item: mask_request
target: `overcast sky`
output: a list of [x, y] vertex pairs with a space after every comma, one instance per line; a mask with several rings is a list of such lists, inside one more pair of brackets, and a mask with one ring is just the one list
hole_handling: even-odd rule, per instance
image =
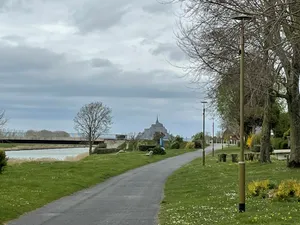
[[[163, 5], [154, 0], [0, 0], [0, 86], [1, 90], [0, 101], [0, 108], [5, 109], [9, 122], [6, 128], [21, 130], [35, 129], [62, 130], [69, 132], [74, 132], [73, 119], [80, 107], [93, 101], [101, 101], [113, 110], [113, 125], [110, 133], [121, 133], [138, 132], [154, 123], [158, 114], [160, 120], [171, 133], [189, 137], [195, 133], [202, 130], [202, 107], [199, 103], [201, 95], [193, 90], [188, 78], [183, 78], [183, 70], [173, 65], [187, 65], [186, 57], [176, 45], [175, 36], [178, 6], [174, 5]], [[211, 121], [207, 121], [207, 130], [211, 132]]]

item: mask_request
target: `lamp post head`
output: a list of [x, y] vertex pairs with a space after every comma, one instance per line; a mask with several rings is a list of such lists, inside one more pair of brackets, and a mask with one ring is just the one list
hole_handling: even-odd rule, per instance
[[202, 101], [203, 102], [200, 102], [204, 104], [208, 102], [206, 101]]
[[253, 17], [249, 15], [245, 14], [240, 14], [242, 15], [238, 15], [231, 18], [234, 20], [240, 20], [238, 21], [244, 20], [242, 21], [247, 20], [251, 20]]

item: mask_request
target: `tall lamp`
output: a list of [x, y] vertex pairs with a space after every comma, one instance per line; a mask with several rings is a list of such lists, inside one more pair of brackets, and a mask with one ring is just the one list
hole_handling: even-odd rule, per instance
[[240, 21], [241, 28], [240, 35], [240, 150], [239, 171], [239, 202], [238, 209], [239, 207], [239, 212], [245, 212], [245, 170], [244, 149], [244, 66], [245, 50], [244, 29], [244, 22], [252, 19], [252, 17], [248, 15], [240, 15], [232, 18], [236, 20]]
[[203, 166], [205, 166], [205, 105], [207, 102], [205, 101], [200, 102], [203, 104], [203, 141], [202, 145], [203, 149], [202, 156], [203, 162]]

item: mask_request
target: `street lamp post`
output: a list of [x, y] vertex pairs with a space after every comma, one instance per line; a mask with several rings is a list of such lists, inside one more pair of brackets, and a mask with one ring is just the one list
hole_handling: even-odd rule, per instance
[[203, 166], [205, 166], [205, 105], [207, 102], [205, 101], [200, 102], [203, 104], [203, 142], [202, 144], [203, 150], [202, 154], [203, 152], [202, 156], [203, 162]]
[[213, 117], [212, 130], [212, 155], [214, 158], [214, 119]]
[[241, 27], [240, 38], [240, 150], [239, 171], [239, 202], [238, 209], [239, 207], [239, 212], [245, 212], [245, 170], [244, 149], [244, 66], [245, 48], [244, 43], [245, 45], [244, 34], [244, 21], [252, 19], [253, 18], [247, 15], [241, 15], [233, 18], [235, 20], [241, 21], [240, 22]]

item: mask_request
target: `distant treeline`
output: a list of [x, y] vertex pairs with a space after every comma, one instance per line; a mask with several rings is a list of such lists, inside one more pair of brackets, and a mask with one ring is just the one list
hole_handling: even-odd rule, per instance
[[1, 130], [0, 136], [5, 137], [25, 137], [30, 138], [39, 137], [46, 138], [65, 137], [70, 137], [70, 134], [64, 131], [56, 131], [42, 130], [38, 131], [34, 130], [29, 130], [25, 132], [23, 131], [9, 130], [3, 130], [2, 132]]
[[70, 137], [70, 134], [64, 131], [55, 131], [43, 130], [39, 131], [30, 130], [26, 131], [25, 136], [26, 137], [41, 137], [45, 138], [60, 137]]

